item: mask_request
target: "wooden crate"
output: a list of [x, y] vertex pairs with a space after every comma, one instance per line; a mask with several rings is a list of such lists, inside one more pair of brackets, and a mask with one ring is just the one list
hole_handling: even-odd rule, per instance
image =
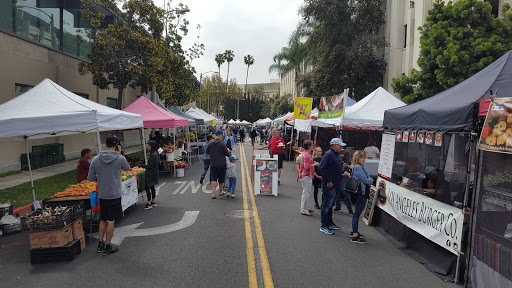
[[79, 218], [72, 223], [72, 229], [73, 239], [80, 239], [81, 236], [82, 238], [84, 233], [83, 226], [83, 222], [82, 218]]
[[30, 232], [29, 235], [30, 244], [31, 248], [45, 248], [62, 247], [67, 244], [73, 240], [72, 226], [71, 224], [61, 229], [49, 231], [35, 232]]

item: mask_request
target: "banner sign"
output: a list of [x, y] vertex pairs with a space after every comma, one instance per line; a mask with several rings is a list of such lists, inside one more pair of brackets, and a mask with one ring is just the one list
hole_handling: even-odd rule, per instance
[[311, 117], [312, 98], [306, 97], [297, 97], [293, 99], [294, 103], [294, 119], [310, 119]]
[[321, 97], [319, 106], [319, 110], [318, 119], [330, 119], [337, 118], [341, 117], [344, 112], [343, 110], [344, 92], [340, 94], [329, 97]]
[[379, 177], [378, 182], [378, 206], [387, 213], [403, 224], [454, 254], [459, 255], [461, 247], [462, 234], [464, 214], [462, 210], [456, 208], [394, 184]]
[[488, 151], [512, 154], [512, 97], [506, 98], [493, 98], [488, 111], [481, 134], [479, 146], [480, 149]]

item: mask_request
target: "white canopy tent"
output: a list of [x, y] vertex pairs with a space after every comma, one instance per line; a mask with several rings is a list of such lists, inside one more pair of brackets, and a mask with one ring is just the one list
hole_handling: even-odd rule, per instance
[[357, 129], [377, 130], [382, 128], [384, 116], [384, 112], [389, 109], [405, 106], [406, 104], [388, 92], [384, 88], [379, 87], [364, 98], [359, 101], [355, 104], [346, 109], [341, 125], [346, 128]]
[[215, 117], [207, 113], [201, 109], [197, 108], [191, 107], [186, 113], [196, 118], [203, 119], [205, 123], [205, 125], [214, 125], [216, 120], [217, 120]]
[[91, 132], [96, 132], [99, 152], [101, 148], [99, 132], [102, 131], [132, 129], [143, 127], [143, 120], [141, 115], [110, 108], [79, 96], [63, 88], [49, 79], [45, 79], [35, 87], [23, 94], [5, 103], [0, 106], [0, 138], [24, 139], [27, 155], [33, 195], [35, 202], [35, 193], [29, 156], [27, 139], [41, 138], [68, 135]]
[[228, 122], [228, 124], [235, 124], [235, 121], [232, 119], [231, 118]]

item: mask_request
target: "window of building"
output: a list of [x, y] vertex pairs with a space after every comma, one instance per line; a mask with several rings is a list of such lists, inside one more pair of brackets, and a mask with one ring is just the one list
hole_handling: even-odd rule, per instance
[[117, 109], [118, 99], [116, 98], [112, 98], [108, 97], [107, 100], [107, 106], [111, 108]]
[[82, 97], [86, 99], [89, 99], [89, 94], [86, 93], [74, 92], [73, 93]]
[[415, 8], [415, 2], [414, 1], [410, 1], [410, 7], [411, 9]]
[[407, 46], [407, 35], [408, 31], [407, 30], [407, 24], [405, 24], [404, 27], [404, 43], [403, 47], [406, 48]]
[[63, 9], [63, 51], [79, 57], [86, 59], [92, 48], [92, 40], [87, 36], [90, 31], [90, 26], [88, 21], [84, 20], [82, 14], [82, 9]]
[[498, 17], [499, 11], [499, 0], [486, 0], [483, 2], [488, 2], [490, 3], [492, 8], [491, 13], [496, 17]]
[[28, 91], [32, 88], [35, 87], [30, 85], [20, 84], [16, 83], [15, 86], [15, 97], [16, 97]]

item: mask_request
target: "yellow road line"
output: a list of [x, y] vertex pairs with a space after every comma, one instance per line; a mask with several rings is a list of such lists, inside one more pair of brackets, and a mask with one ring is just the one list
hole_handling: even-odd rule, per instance
[[258, 286], [256, 272], [255, 258], [254, 256], [253, 243], [250, 218], [248, 204], [248, 200], [246, 195], [247, 191], [246, 186], [245, 175], [243, 167], [244, 166], [243, 162], [242, 151], [241, 152], [241, 156], [242, 162], [241, 166], [242, 174], [242, 179], [243, 201], [244, 216], [245, 228], [246, 244], [247, 258], [248, 270], [249, 284], [249, 288], [257, 288]]
[[[254, 223], [257, 240], [260, 259], [264, 282], [265, 288], [273, 288], [274, 286], [271, 273], [267, 255], [263, 236], [261, 227], [261, 223], [259, 218], [258, 211], [256, 205], [254, 196], [254, 192], [249, 173], [247, 164], [247, 160], [245, 156], [245, 152], [243, 147], [241, 144], [241, 154], [243, 157], [245, 163], [242, 168], [242, 170], [245, 169], [245, 173], [247, 180], [252, 207]], [[252, 161], [252, 159], [249, 160]]]

